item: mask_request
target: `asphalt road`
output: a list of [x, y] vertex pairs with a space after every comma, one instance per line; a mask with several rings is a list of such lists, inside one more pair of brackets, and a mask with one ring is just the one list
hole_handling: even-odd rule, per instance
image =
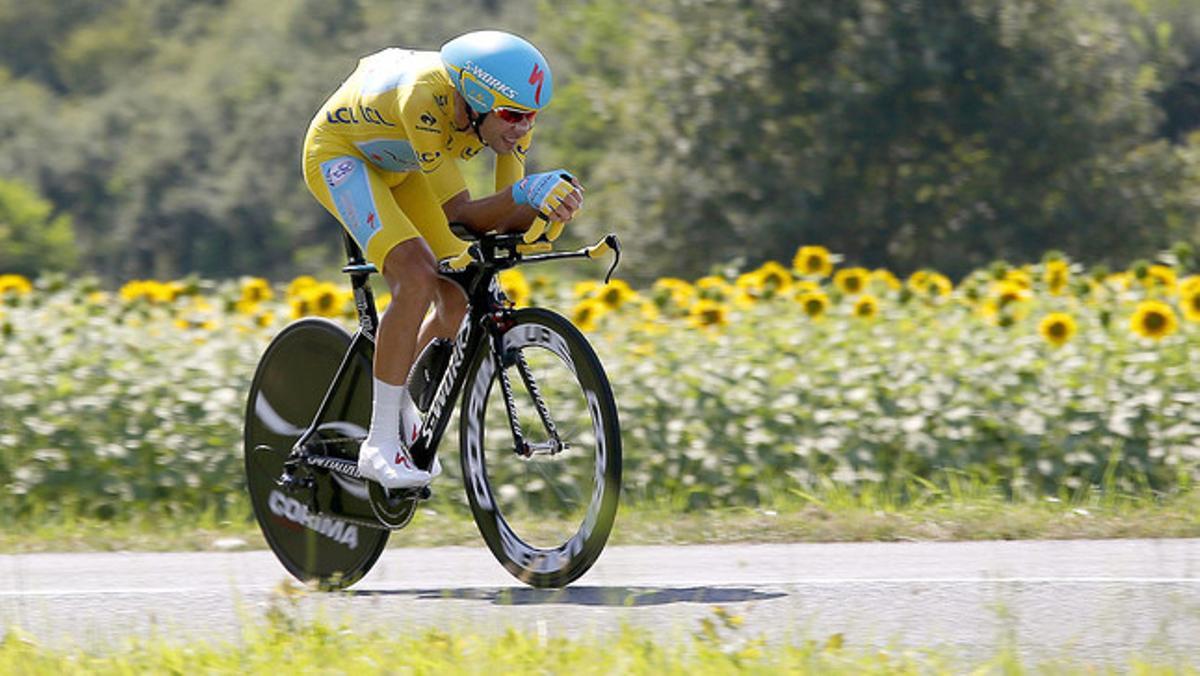
[[1034, 659], [1076, 655], [1092, 661], [1120, 661], [1133, 652], [1200, 664], [1200, 540], [822, 544], [650, 547], [611, 547], [588, 574], [565, 591], [532, 590], [513, 580], [483, 548], [391, 549], [349, 594], [305, 593], [292, 606], [278, 590], [290, 578], [269, 552], [49, 554], [0, 556], [0, 628], [15, 625], [51, 645], [112, 646], [124, 637], [155, 635], [180, 640], [236, 641], [272, 607], [287, 607], [298, 615], [401, 633], [414, 626], [491, 633], [506, 627], [543, 635], [603, 635], [627, 624], [666, 642], [692, 636], [717, 605], [745, 620], [742, 628], [724, 632], [730, 641], [756, 637], [795, 642], [841, 634], [847, 646], [940, 647], [969, 656], [989, 655], [1007, 641]]

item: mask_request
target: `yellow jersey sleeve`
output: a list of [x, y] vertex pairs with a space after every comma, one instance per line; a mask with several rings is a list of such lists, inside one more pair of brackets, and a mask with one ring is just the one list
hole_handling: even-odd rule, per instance
[[497, 193], [509, 188], [525, 176], [525, 165], [526, 155], [530, 146], [533, 132], [532, 128], [527, 134], [518, 141], [512, 152], [504, 155], [498, 155], [495, 164], [495, 189]]

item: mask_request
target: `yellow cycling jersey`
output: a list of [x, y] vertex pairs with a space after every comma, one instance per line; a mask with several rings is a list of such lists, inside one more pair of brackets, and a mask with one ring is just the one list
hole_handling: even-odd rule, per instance
[[[325, 104], [313, 120], [309, 136], [320, 139], [326, 153], [333, 151], [356, 154], [380, 171], [388, 185], [396, 186], [409, 174], [419, 171], [426, 176], [439, 205], [467, 189], [455, 160], [472, 160], [484, 147], [473, 128], [456, 129], [454, 125], [455, 107], [454, 86], [442, 63], [440, 53], [390, 48], [361, 59], [357, 68]], [[497, 192], [507, 188], [524, 176], [524, 162], [531, 140], [532, 130], [517, 143], [513, 153], [497, 155], [495, 169], [495, 187]]]

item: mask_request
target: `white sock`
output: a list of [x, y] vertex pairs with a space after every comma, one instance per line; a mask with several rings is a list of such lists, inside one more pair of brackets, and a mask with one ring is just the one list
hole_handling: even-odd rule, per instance
[[[379, 447], [401, 445], [407, 448], [415, 440], [421, 424], [420, 413], [413, 401], [406, 385], [392, 385], [374, 377], [374, 393], [371, 424], [365, 444]], [[400, 435], [403, 424], [404, 436]]]

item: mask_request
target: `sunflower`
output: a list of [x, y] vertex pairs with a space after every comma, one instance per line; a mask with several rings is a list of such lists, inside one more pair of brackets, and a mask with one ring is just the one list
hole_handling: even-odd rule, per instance
[[241, 286], [241, 301], [252, 304], [256, 304], [269, 300], [274, 296], [270, 285], [268, 281], [262, 278], [254, 277], [243, 279]]
[[1170, 296], [1176, 294], [1177, 282], [1177, 277], [1175, 272], [1171, 267], [1159, 264], [1155, 264], [1148, 267], [1145, 272], [1145, 276], [1140, 279], [1150, 293], [1160, 293]]
[[275, 316], [273, 312], [269, 311], [264, 311], [257, 314], [254, 318], [256, 325], [261, 328], [267, 328], [274, 324], [275, 320]]
[[854, 305], [853, 314], [857, 317], [865, 319], [872, 319], [878, 314], [879, 308], [879, 300], [870, 294], [864, 294], [858, 298]]
[[814, 319], [819, 319], [824, 315], [829, 306], [829, 300], [826, 294], [820, 291], [811, 291], [798, 296], [797, 301], [801, 306], [806, 315]]
[[897, 291], [903, 287], [897, 277], [890, 271], [883, 268], [873, 270], [871, 274], [871, 279], [882, 283], [888, 290]]
[[767, 261], [758, 270], [764, 294], [768, 298], [782, 295], [788, 291], [793, 281], [790, 271], [775, 261]]
[[1068, 263], [1063, 260], [1053, 260], [1046, 263], [1043, 273], [1043, 281], [1052, 295], [1061, 295], [1068, 285], [1070, 281], [1070, 272]]
[[712, 300], [702, 298], [693, 305], [689, 313], [689, 322], [693, 327], [704, 329], [725, 326], [728, 322], [728, 307], [722, 303]]
[[641, 319], [650, 323], [656, 322], [660, 319], [661, 315], [659, 308], [655, 303], [649, 300], [641, 299], [638, 306]]
[[869, 271], [864, 268], [858, 267], [840, 269], [834, 276], [834, 283], [842, 292], [848, 295], [856, 295], [864, 291], [871, 275]]
[[1028, 266], [1020, 268], [1013, 268], [1006, 271], [1002, 281], [1008, 282], [1027, 290], [1033, 289], [1033, 279]]
[[606, 306], [598, 300], [594, 299], [587, 299], [577, 303], [572, 312], [571, 319], [574, 324], [582, 331], [591, 331], [595, 330], [598, 321], [606, 311]]
[[622, 280], [614, 279], [600, 289], [595, 295], [596, 299], [603, 303], [609, 310], [616, 310], [637, 295], [628, 284]]
[[1031, 298], [1031, 294], [1028, 288], [1006, 278], [1004, 281], [994, 282], [989, 293], [998, 306], [1002, 308], [1012, 304], [1021, 302]]
[[318, 285], [317, 280], [309, 275], [301, 275], [292, 280], [289, 284], [286, 291], [289, 298], [298, 298], [306, 291]]
[[252, 301], [243, 299], [236, 302], [234, 305], [235, 312], [242, 315], [251, 316], [256, 314], [259, 309], [259, 303]]
[[752, 301], [759, 298], [763, 286], [760, 273], [756, 270], [740, 274], [735, 280], [734, 285], [737, 289], [740, 297], [749, 299]]
[[345, 304], [346, 298], [340, 288], [330, 282], [323, 282], [307, 289], [302, 293], [302, 298], [308, 301], [311, 309], [310, 313], [326, 317], [334, 317], [340, 314]]
[[289, 299], [290, 311], [290, 318], [294, 320], [314, 314], [314, 307], [312, 301], [306, 296], [300, 296]]
[[1055, 312], [1047, 315], [1040, 321], [1038, 329], [1041, 336], [1049, 343], [1055, 347], [1059, 347], [1071, 340], [1077, 330], [1076, 322], [1071, 315], [1061, 312]]
[[832, 271], [832, 258], [829, 251], [824, 246], [802, 246], [797, 251], [793, 260], [793, 268], [798, 271], [800, 275], [823, 277], [829, 276]]
[[530, 284], [531, 295], [536, 294], [540, 295], [550, 292], [553, 286], [552, 280], [546, 274], [536, 274], [529, 280]]
[[1185, 287], [1181, 287], [1179, 303], [1184, 317], [1189, 321], [1195, 322], [1200, 321], [1200, 284], [1191, 288]]
[[953, 285], [947, 277], [935, 271], [929, 270], [918, 270], [908, 277], [907, 285], [915, 294], [927, 297], [941, 297], [949, 295], [953, 289]]
[[721, 302], [727, 301], [733, 296], [734, 288], [722, 277], [715, 275], [711, 275], [700, 278], [696, 282], [696, 287], [700, 298]]
[[33, 288], [32, 283], [27, 278], [22, 275], [16, 274], [5, 274], [0, 276], [0, 296], [9, 294], [18, 295], [23, 295], [32, 292]]
[[666, 308], [669, 302], [678, 310], [687, 310], [691, 305], [697, 293], [696, 289], [688, 282], [680, 279], [667, 277], [656, 280], [652, 288], [654, 300], [660, 308]]
[[528, 305], [531, 295], [531, 287], [523, 273], [516, 269], [509, 269], [501, 272], [498, 277], [499, 283], [505, 295], [515, 306], [522, 307]]
[[182, 292], [185, 288], [183, 284], [178, 282], [164, 283], [153, 280], [133, 280], [123, 285], [119, 292], [120, 297], [127, 302], [135, 302], [141, 300], [156, 304], [173, 302]]
[[1178, 328], [1177, 318], [1171, 306], [1163, 302], [1154, 300], [1147, 300], [1140, 302], [1130, 320], [1130, 328], [1140, 336], [1157, 340], [1173, 334]]
[[129, 280], [119, 289], [118, 294], [123, 301], [132, 302], [144, 299], [148, 299], [146, 292], [146, 282], [142, 280]]
[[1178, 286], [1179, 292], [1182, 294], [1187, 294], [1193, 291], [1200, 291], [1200, 275], [1191, 275], [1179, 281]]
[[581, 299], [589, 297], [602, 287], [600, 283], [594, 280], [585, 280], [576, 283], [573, 288], [573, 293], [576, 298]]

